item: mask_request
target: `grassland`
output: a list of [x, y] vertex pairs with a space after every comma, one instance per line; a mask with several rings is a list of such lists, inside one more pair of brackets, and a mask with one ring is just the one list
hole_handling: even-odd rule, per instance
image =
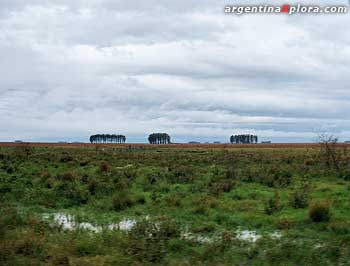
[[331, 150], [324, 150], [319, 145], [275, 146], [233, 146], [227, 145], [207, 146], [89, 145], [8, 145], [0, 147], [0, 265], [248, 265], [350, 265], [350, 151], [347, 146], [338, 146]]

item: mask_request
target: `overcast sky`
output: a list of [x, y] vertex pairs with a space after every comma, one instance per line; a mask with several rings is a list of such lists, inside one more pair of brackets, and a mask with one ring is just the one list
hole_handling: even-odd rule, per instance
[[[87, 141], [90, 134], [101, 133], [124, 133], [131, 142], [144, 142], [150, 132], [168, 132], [176, 143], [193, 140], [209, 141], [227, 141], [232, 133], [255, 133], [263, 140], [272, 140], [278, 142], [301, 142], [314, 141], [318, 131], [330, 131], [345, 140], [350, 138], [350, 15], [344, 15], [228, 15], [223, 12], [225, 4], [237, 4], [237, 1], [203, 0], [199, 1], [179, 0], [150, 0], [146, 1], [114, 0], [0, 0], [0, 141], [12, 141], [16, 139], [31, 141], [49, 141], [66, 140]], [[314, 0], [313, 3], [348, 3], [348, 1], [326, 1]]]

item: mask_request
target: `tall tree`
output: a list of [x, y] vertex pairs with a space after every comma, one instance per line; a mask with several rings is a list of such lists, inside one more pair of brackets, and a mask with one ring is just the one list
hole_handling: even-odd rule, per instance
[[258, 137], [256, 135], [246, 134], [242, 134], [238, 135], [234, 135], [230, 136], [230, 143], [241, 144], [254, 144], [258, 143]]
[[89, 139], [91, 143], [124, 143], [126, 142], [126, 138], [124, 135], [108, 134], [94, 134], [96, 135], [91, 135]]
[[148, 140], [150, 144], [167, 144], [171, 143], [171, 136], [166, 133], [153, 133], [148, 136]]

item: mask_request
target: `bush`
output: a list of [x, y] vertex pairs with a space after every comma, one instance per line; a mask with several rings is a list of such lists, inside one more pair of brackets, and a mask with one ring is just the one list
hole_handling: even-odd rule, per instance
[[55, 186], [54, 189], [57, 198], [59, 198], [63, 199], [65, 207], [77, 206], [82, 204], [86, 204], [87, 203], [90, 196], [90, 192], [86, 186], [79, 185], [78, 183], [74, 182], [62, 182]]
[[100, 172], [102, 173], [106, 173], [110, 171], [111, 170], [111, 166], [106, 162], [102, 162], [100, 166]]
[[275, 188], [283, 187], [287, 187], [291, 184], [293, 177], [291, 173], [286, 169], [276, 169], [276, 167], [272, 167], [269, 169], [264, 171], [261, 169], [259, 173], [256, 174], [261, 178], [255, 179], [251, 177], [251, 179], [259, 181], [262, 184], [266, 185], [270, 187], [277, 187]]
[[282, 218], [277, 221], [276, 222], [277, 227], [282, 230], [284, 230], [291, 229], [294, 225], [295, 227], [295, 221], [292, 220], [287, 218]]
[[217, 201], [214, 197], [208, 196], [203, 196], [199, 198], [195, 200], [194, 200], [193, 204], [194, 208], [193, 209], [193, 213], [201, 215], [207, 215], [210, 208], [216, 208], [218, 205]]
[[330, 220], [331, 216], [330, 210], [330, 206], [329, 202], [325, 201], [320, 201], [312, 204], [309, 209], [309, 216], [312, 221], [317, 223], [318, 222], [326, 222]]
[[112, 200], [113, 207], [115, 211], [120, 211], [128, 208], [134, 205], [134, 201], [133, 197], [129, 194], [124, 192], [120, 192], [120, 193], [115, 194]]
[[282, 209], [282, 205], [281, 205], [279, 193], [276, 191], [273, 197], [268, 200], [265, 204], [265, 212], [267, 215], [271, 215], [276, 212], [281, 210]]
[[97, 180], [93, 178], [94, 179], [90, 179], [88, 182], [88, 189], [91, 194], [91, 195], [95, 195], [98, 185], [98, 181]]
[[277, 187], [286, 187], [290, 185], [292, 181], [292, 174], [287, 170], [284, 170], [277, 172], [274, 177], [274, 186]]
[[204, 223], [204, 224], [192, 228], [193, 233], [207, 233], [214, 232], [215, 230], [215, 224], [213, 223]]
[[346, 235], [350, 234], [350, 221], [332, 221], [328, 226], [328, 230], [330, 230], [330, 231], [340, 235]]
[[217, 196], [221, 194], [222, 193], [227, 193], [231, 191], [234, 187], [234, 182], [233, 180], [225, 179], [218, 182], [210, 184], [209, 191], [209, 193], [215, 196]]
[[53, 266], [67, 266], [71, 265], [69, 261], [69, 257], [59, 254], [57, 254], [51, 258], [51, 262]]
[[302, 209], [308, 207], [309, 197], [309, 196], [306, 190], [295, 190], [291, 195], [290, 202], [291, 206], [296, 209]]
[[168, 195], [165, 198], [165, 200], [168, 206], [171, 207], [177, 207], [177, 208], [182, 206], [182, 202], [181, 201], [184, 196], [179, 193], [172, 193]]
[[111, 170], [111, 173], [112, 179], [115, 185], [115, 188], [117, 188], [121, 190], [127, 189], [131, 187], [137, 176], [137, 170], [131, 167], [127, 167], [122, 169], [115, 168]]
[[75, 177], [75, 174], [72, 172], [66, 172], [57, 176], [57, 179], [70, 182], [74, 181]]
[[230, 168], [229, 166], [226, 172], [226, 179], [236, 180], [240, 180], [239, 179], [237, 175], [234, 167], [230, 166]]
[[169, 240], [174, 239], [179, 239], [180, 235], [180, 225], [175, 221], [169, 219], [165, 217], [152, 221], [150, 220], [144, 220], [137, 222], [135, 226], [128, 232], [128, 241], [125, 248], [127, 255], [131, 255], [138, 260], [142, 262], [151, 262], [153, 265], [162, 261], [167, 254], [169, 249], [168, 244]]
[[145, 203], [145, 199], [143, 195], [138, 194], [136, 195], [129, 192], [120, 192], [116, 194], [115, 194], [112, 200], [113, 207], [115, 211], [121, 211], [133, 206], [134, 205], [139, 204], [143, 204]]
[[46, 180], [52, 177], [51, 173], [46, 170], [44, 171], [40, 174], [40, 176], [42, 180]]
[[18, 211], [17, 209], [4, 203], [0, 203], [0, 238], [1, 240], [7, 230], [16, 228], [21, 226], [25, 224], [25, 221]]
[[88, 160], [84, 160], [79, 162], [80, 166], [84, 167], [85, 166], [89, 164], [89, 161]]
[[168, 172], [161, 168], [153, 168], [153, 167], [149, 169], [143, 169], [144, 177], [143, 181], [145, 189], [151, 189], [153, 185], [155, 185], [165, 181], [169, 174], [168, 173]]
[[39, 236], [34, 232], [30, 230], [25, 232], [21, 235], [21, 238], [14, 242], [14, 252], [19, 255], [28, 256], [37, 256], [41, 254], [42, 253], [44, 249], [44, 245], [42, 237]]
[[349, 181], [350, 179], [350, 170], [349, 168], [345, 168], [347, 169], [343, 169], [342, 171], [339, 171], [339, 177], [346, 181]]
[[60, 162], [64, 163], [73, 161], [75, 159], [70, 155], [65, 153], [65, 155], [64, 153], [60, 159]]
[[88, 184], [86, 184], [91, 195], [106, 196], [112, 196], [116, 189], [117, 191], [115, 184], [112, 183], [110, 179], [107, 178], [103, 179], [105, 178], [88, 177], [86, 183]]
[[170, 176], [171, 181], [173, 184], [182, 183], [192, 183], [193, 181], [193, 171], [194, 173], [193, 167], [189, 166], [180, 166], [171, 171], [172, 173], [171, 178]]

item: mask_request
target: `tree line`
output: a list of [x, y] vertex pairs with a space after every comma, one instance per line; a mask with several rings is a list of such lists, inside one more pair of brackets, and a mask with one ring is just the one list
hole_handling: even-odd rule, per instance
[[[123, 144], [126, 142], [126, 138], [124, 135], [108, 134], [97, 134], [95, 135], [91, 135], [90, 138], [90, 142], [93, 143], [114, 143]], [[247, 134], [244, 134], [240, 135], [232, 135], [230, 138], [230, 143], [233, 144], [254, 144], [258, 143], [258, 136], [254, 135]], [[148, 140], [150, 144], [170, 144], [171, 142], [171, 138], [169, 134], [165, 133], [153, 133], [148, 136]]]
[[171, 143], [171, 139], [169, 135], [166, 133], [153, 133], [149, 135], [148, 140], [150, 144], [167, 144]]
[[257, 144], [258, 142], [258, 136], [254, 135], [246, 134], [242, 135], [232, 135], [230, 138], [230, 142], [233, 144]]
[[108, 134], [98, 134], [90, 136], [90, 142], [93, 143], [116, 143], [121, 144], [126, 142], [126, 138], [124, 135]]

